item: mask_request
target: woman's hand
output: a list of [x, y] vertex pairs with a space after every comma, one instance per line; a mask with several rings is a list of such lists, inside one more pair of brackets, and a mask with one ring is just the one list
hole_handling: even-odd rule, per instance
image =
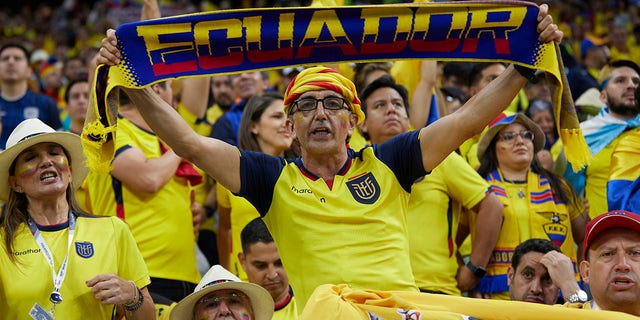
[[130, 281], [121, 278], [117, 275], [113, 274], [101, 274], [87, 281], [86, 280], [86, 285], [91, 288], [91, 290], [97, 300], [98, 300], [103, 304], [111, 304], [118, 305], [131, 304], [135, 303], [136, 298], [138, 294], [137, 289]]

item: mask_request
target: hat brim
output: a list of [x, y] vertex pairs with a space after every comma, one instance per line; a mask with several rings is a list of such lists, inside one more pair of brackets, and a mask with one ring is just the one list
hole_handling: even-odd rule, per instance
[[595, 239], [604, 231], [614, 228], [619, 228], [632, 230], [640, 233], [640, 222], [638, 219], [640, 216], [634, 213], [629, 213], [637, 216], [636, 217], [625, 214], [621, 214], [609, 215], [601, 219], [594, 219], [593, 223], [586, 227], [588, 230], [585, 236], [583, 245], [584, 255], [586, 257], [589, 248]]
[[478, 159], [482, 159], [487, 149], [494, 138], [504, 127], [514, 123], [519, 123], [525, 126], [529, 130], [534, 131], [534, 153], [536, 153], [544, 148], [545, 140], [545, 136], [543, 131], [537, 124], [521, 113], [517, 113], [510, 122], [504, 121], [504, 120], [491, 127], [483, 134], [478, 143], [477, 153]]
[[85, 165], [85, 157], [82, 150], [80, 136], [67, 132], [51, 132], [37, 135], [21, 141], [5, 150], [0, 153], [0, 182], [0, 200], [4, 201], [8, 201], [9, 193], [11, 188], [9, 184], [9, 169], [18, 155], [27, 149], [39, 143], [48, 142], [59, 144], [64, 148], [71, 164], [72, 180], [73, 187], [77, 189], [82, 184], [88, 173], [88, 169]]
[[255, 320], [268, 320], [272, 319], [274, 308], [274, 302], [267, 290], [255, 284], [246, 282], [234, 282], [220, 283], [210, 287], [206, 287], [189, 295], [176, 304], [172, 310], [170, 316], [170, 320], [190, 320], [195, 319], [194, 308], [197, 302], [203, 297], [211, 292], [223, 290], [227, 289], [240, 291], [247, 295], [251, 303]]

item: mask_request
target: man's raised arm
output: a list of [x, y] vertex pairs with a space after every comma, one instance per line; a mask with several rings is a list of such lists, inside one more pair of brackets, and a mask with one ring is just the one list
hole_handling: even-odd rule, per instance
[[[131, 99], [153, 131], [176, 152], [179, 156], [201, 168], [217, 181], [233, 192], [240, 192], [240, 156], [237, 148], [219, 140], [202, 136], [195, 132], [172, 107], [159, 97], [151, 88], [140, 89], [121, 88]], [[107, 37], [103, 39], [97, 60], [97, 64], [114, 65], [120, 62], [120, 54], [117, 48], [117, 41], [114, 30], [110, 29], [107, 33]]]
[[[420, 138], [424, 166], [427, 171], [431, 170], [466, 140], [481, 132], [484, 128], [508, 106], [527, 80], [523, 73], [534, 71], [523, 69], [518, 70], [512, 65], [497, 78], [481, 91], [473, 97], [458, 111], [442, 118], [427, 127], [421, 129]], [[545, 4], [541, 4], [539, 13], [537, 29], [540, 41], [545, 42], [553, 41], [558, 43], [562, 40], [563, 34], [553, 22], [552, 16], [547, 13], [549, 7]]]

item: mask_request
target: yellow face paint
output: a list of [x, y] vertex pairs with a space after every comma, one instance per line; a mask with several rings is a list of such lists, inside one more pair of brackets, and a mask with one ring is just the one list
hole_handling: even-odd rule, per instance
[[17, 176], [24, 177], [33, 175], [35, 173], [37, 166], [37, 164], [30, 162], [17, 165], [15, 175]]
[[[20, 164], [16, 167], [16, 171], [15, 175], [25, 178], [34, 175], [39, 164], [35, 161], [25, 162]], [[69, 167], [68, 158], [61, 156], [56, 156], [51, 159], [53, 164], [59, 171], [64, 172], [69, 171]]]
[[349, 123], [351, 113], [339, 113], [337, 116], [339, 119], [347, 123]]
[[296, 124], [297, 124], [304, 120], [305, 117], [303, 116], [301, 112], [295, 112], [293, 115], [293, 123]]

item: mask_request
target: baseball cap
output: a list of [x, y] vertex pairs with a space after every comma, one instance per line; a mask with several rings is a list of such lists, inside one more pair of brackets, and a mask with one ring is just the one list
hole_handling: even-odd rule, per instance
[[613, 210], [598, 216], [587, 224], [586, 229], [583, 248], [585, 257], [592, 242], [604, 231], [615, 228], [622, 228], [631, 230], [640, 233], [640, 215], [629, 211], [621, 210]]
[[595, 37], [586, 37], [581, 41], [580, 45], [580, 49], [581, 57], [584, 58], [588, 50], [589, 50], [594, 47], [598, 47], [602, 46], [606, 44], [606, 40]]

